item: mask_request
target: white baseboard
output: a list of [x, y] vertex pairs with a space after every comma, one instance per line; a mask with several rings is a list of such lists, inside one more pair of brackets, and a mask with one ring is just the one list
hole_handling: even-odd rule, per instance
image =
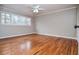
[[28, 33], [24, 34], [20, 34], [8, 36], [0, 37], [0, 39], [7, 38], [19, 36], [25, 35], [34, 34], [32, 33]]
[[[71, 39], [76, 39], [77, 41], [77, 38], [75, 37], [69, 37], [57, 35], [48, 34], [38, 33], [36, 34], [45, 35], [58, 37], [61, 37]], [[8, 36], [0, 37], [0, 39], [12, 37], [20, 36], [24, 35], [35, 34], [33, 33], [29, 33], [25, 34], [20, 34]]]
[[77, 38], [75, 37], [71, 37], [63, 36], [57, 35], [47, 34], [39, 33], [37, 34], [44, 35], [52, 36], [59, 37], [71, 39], [76, 39], [77, 41]]

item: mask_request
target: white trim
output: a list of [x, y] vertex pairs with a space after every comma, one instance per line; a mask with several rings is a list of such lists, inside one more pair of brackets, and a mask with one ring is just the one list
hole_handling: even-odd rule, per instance
[[19, 36], [25, 35], [34, 34], [32, 33], [29, 33], [25, 34], [20, 34], [8, 36], [0, 37], [0, 39], [7, 38]]
[[47, 34], [39, 33], [37, 34], [44, 35], [52, 36], [59, 37], [71, 39], [76, 39], [77, 41], [77, 38], [75, 37], [71, 37], [63, 36], [57, 35]]
[[[40, 33], [36, 33], [36, 34], [45, 35], [52, 36], [65, 38], [72, 39], [76, 39], [77, 41], [77, 38], [75, 37], [70, 37], [57, 35], [47, 34]], [[34, 34], [36, 32], [33, 33], [21, 34], [14, 35], [2, 37], [0, 37], [0, 39], [13, 37], [25, 35]]]
[[60, 12], [68, 10], [78, 8], [76, 7], [69, 7], [71, 8], [66, 8], [53, 11], [40, 14], [39, 14], [35, 16], [40, 16], [48, 14]]

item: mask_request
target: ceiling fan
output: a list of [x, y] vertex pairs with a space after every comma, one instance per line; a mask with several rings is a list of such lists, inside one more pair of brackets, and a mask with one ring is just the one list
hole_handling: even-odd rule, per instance
[[38, 13], [40, 12], [38, 11], [42, 11], [46, 9], [41, 8], [40, 5], [33, 5], [32, 8], [32, 12], [37, 14]]

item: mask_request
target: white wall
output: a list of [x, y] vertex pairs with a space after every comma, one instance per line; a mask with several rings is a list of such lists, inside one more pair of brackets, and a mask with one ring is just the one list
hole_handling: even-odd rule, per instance
[[77, 25], [79, 25], [79, 5], [77, 8]]
[[[79, 27], [79, 5], [77, 8], [77, 24]], [[77, 37], [79, 43], [79, 28], [77, 28]]]
[[[77, 24], [79, 27], [79, 4], [77, 7]], [[79, 28], [75, 29], [77, 30], [77, 34], [78, 46], [78, 55], [79, 53]]]
[[[30, 34], [35, 32], [35, 26], [34, 21], [35, 23], [33, 16], [31, 19], [31, 26], [26, 26], [14, 25], [1, 25], [0, 23], [0, 38], [10, 37], [15, 36], [23, 35]], [[3, 7], [2, 9], [2, 6], [0, 6], [0, 10], [4, 10], [6, 9], [7, 12], [8, 10], [11, 11], [11, 9], [9, 10], [10, 9]], [[15, 14], [17, 14], [16, 12]], [[4, 8], [5, 9], [3, 9], [3, 8]], [[21, 15], [21, 14], [20, 13], [20, 15]], [[27, 16], [26, 15], [26, 17], [27, 17]]]
[[52, 35], [60, 36], [69, 37], [76, 37], [76, 29], [75, 31], [74, 26], [76, 23], [76, 9], [69, 9], [71, 10], [66, 10], [61, 12], [53, 13], [45, 15], [39, 16], [35, 18], [32, 19], [32, 25], [30, 27], [26, 26], [17, 26], [5, 25], [1, 25], [0, 23], [0, 38], [3, 37], [11, 36], [24, 34], [35, 33], [35, 32], [38, 33]]
[[14, 25], [1, 25], [0, 23], [0, 38], [11, 36], [21, 35], [34, 33], [35, 32], [34, 23], [33, 22], [34, 22], [32, 18], [32, 24], [31, 26], [20, 26], [16, 25], [18, 26]]
[[36, 17], [35, 21], [36, 19], [36, 28], [38, 33], [43, 34], [53, 35], [67, 37], [72, 37], [72, 38], [76, 37], [76, 29], [75, 31], [74, 26], [76, 23], [76, 9], [72, 9], [68, 10], [65, 10], [60, 12], [52, 13], [44, 15], [43, 15]]

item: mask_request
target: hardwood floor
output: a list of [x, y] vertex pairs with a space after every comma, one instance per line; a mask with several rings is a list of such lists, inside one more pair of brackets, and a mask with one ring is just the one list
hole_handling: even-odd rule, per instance
[[4, 39], [0, 40], [0, 54], [3, 55], [77, 55], [78, 53], [78, 45], [77, 41], [73, 39], [69, 39], [57, 37], [54, 37], [42, 35], [33, 34], [31, 35], [27, 35], [19, 37], [11, 38]]

